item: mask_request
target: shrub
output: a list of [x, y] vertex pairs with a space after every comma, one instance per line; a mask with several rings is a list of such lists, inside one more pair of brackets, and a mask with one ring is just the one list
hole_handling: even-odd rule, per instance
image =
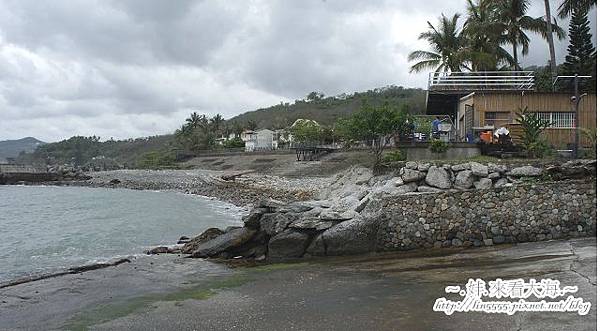
[[445, 153], [448, 149], [449, 148], [449, 144], [440, 140], [432, 140], [430, 143], [429, 149], [434, 153], [439, 154]]
[[402, 150], [396, 150], [398, 151], [393, 151], [385, 154], [383, 158], [383, 162], [388, 163], [396, 162], [401, 161], [405, 161], [407, 158], [406, 151]]

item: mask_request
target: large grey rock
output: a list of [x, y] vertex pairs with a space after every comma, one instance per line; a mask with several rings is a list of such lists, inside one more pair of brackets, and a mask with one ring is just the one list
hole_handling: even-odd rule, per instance
[[310, 244], [307, 248], [306, 250], [306, 254], [313, 256], [322, 256], [326, 255], [326, 249], [322, 234], [319, 234]]
[[416, 170], [418, 169], [418, 165], [417, 162], [412, 161], [408, 161], [410, 162], [407, 162], [405, 166], [405, 170], [407, 169]]
[[223, 234], [224, 232], [217, 228], [209, 228], [199, 235], [193, 238], [187, 243], [182, 247], [182, 253], [189, 254], [196, 250], [200, 245], [213, 239]]
[[452, 171], [459, 172], [457, 171], [470, 170], [471, 168], [471, 164], [469, 163], [465, 163], [461, 164], [453, 165], [451, 167]]
[[488, 178], [482, 178], [480, 179], [474, 183], [475, 188], [480, 190], [483, 189], [490, 189], [492, 186], [492, 180]]
[[471, 162], [471, 170], [474, 176], [481, 177], [487, 177], [488, 175], [488, 167], [477, 162]]
[[450, 177], [447, 171], [442, 168], [437, 167], [433, 166], [429, 168], [426, 178], [425, 176], [425, 181], [428, 185], [439, 188], [444, 189], [450, 189], [451, 185]]
[[404, 194], [412, 192], [415, 192], [418, 188], [418, 187], [417, 183], [413, 182], [398, 187], [391, 193], [396, 194]]
[[343, 255], [358, 254], [372, 251], [375, 249], [376, 239], [377, 225], [375, 221], [362, 218], [357, 218], [340, 223], [323, 232], [322, 239], [326, 248], [326, 255]]
[[508, 169], [506, 165], [500, 164], [489, 163], [488, 166], [490, 172], [497, 172], [501, 174], [505, 173]]
[[268, 247], [268, 257], [271, 259], [281, 259], [301, 257], [309, 244], [310, 236], [306, 233], [295, 231], [290, 229], [276, 235], [269, 240]]
[[301, 213], [309, 211], [315, 208], [315, 207], [316, 206], [305, 203], [299, 202], [294, 202], [287, 205], [280, 208], [279, 208], [278, 212], [283, 213]]
[[417, 170], [416, 170], [405, 168], [403, 173], [401, 177], [404, 183], [407, 183], [419, 181], [425, 178], [425, 174]]
[[238, 247], [251, 240], [254, 235], [257, 231], [253, 229], [246, 228], [234, 229], [200, 245], [192, 253], [192, 257], [198, 257], [202, 258], [215, 256], [221, 253]]
[[429, 163], [418, 163], [417, 170], [425, 172], [431, 167], [431, 164]]
[[505, 178], [499, 178], [494, 185], [495, 188], [500, 188], [508, 184], [508, 180]]
[[457, 188], [464, 189], [468, 189], [472, 187], [474, 179], [473, 180], [472, 171], [470, 170], [464, 170], [457, 173], [454, 183], [454, 186]]
[[542, 169], [531, 166], [522, 166], [524, 167], [520, 167], [512, 169], [508, 174], [509, 176], [513, 176], [517, 177], [526, 176], [531, 177], [540, 176], [542, 173]]
[[278, 213], [269, 213], [262, 216], [260, 220], [260, 229], [265, 232], [269, 235], [272, 236], [285, 230], [290, 223], [301, 214], [296, 214], [284, 213], [286, 214]]
[[337, 222], [332, 221], [328, 221], [316, 218], [305, 218], [303, 219], [298, 219], [291, 222], [288, 226], [288, 228], [293, 229], [309, 230], [313, 230], [318, 231], [325, 230], [333, 226]]

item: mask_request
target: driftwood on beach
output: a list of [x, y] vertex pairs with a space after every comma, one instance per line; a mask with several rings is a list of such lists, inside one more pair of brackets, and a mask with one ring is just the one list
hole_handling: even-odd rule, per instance
[[232, 181], [236, 178], [240, 176], [255, 172], [255, 170], [247, 170], [249, 171], [245, 171], [233, 174], [222, 175], [221, 178], [222, 179], [226, 181]]
[[93, 264], [70, 268], [65, 271], [58, 272], [28, 277], [21, 278], [4, 284], [0, 284], [0, 289], [41, 280], [62, 276], [70, 274], [76, 274], [88, 271], [100, 269], [119, 265], [123, 263], [130, 263], [131, 259], [123, 258], [112, 262], [102, 263], [95, 263]]

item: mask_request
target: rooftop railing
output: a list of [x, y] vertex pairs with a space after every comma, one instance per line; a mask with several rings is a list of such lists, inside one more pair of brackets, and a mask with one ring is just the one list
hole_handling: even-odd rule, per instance
[[510, 91], [533, 90], [535, 87], [535, 77], [533, 71], [488, 71], [484, 72], [433, 72], [429, 74], [428, 90], [433, 91], [444, 92], [463, 91], [467, 92], [472, 91]]

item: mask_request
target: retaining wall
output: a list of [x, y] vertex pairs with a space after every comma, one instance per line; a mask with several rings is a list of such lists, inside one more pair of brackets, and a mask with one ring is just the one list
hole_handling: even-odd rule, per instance
[[477, 246], [497, 244], [508, 242], [521, 242], [596, 235], [597, 198], [595, 177], [587, 180], [552, 182], [540, 184], [522, 184], [517, 186], [459, 192], [449, 192], [386, 198], [376, 202], [369, 208], [381, 210], [377, 235], [377, 250], [404, 250], [422, 248], [460, 246]]

